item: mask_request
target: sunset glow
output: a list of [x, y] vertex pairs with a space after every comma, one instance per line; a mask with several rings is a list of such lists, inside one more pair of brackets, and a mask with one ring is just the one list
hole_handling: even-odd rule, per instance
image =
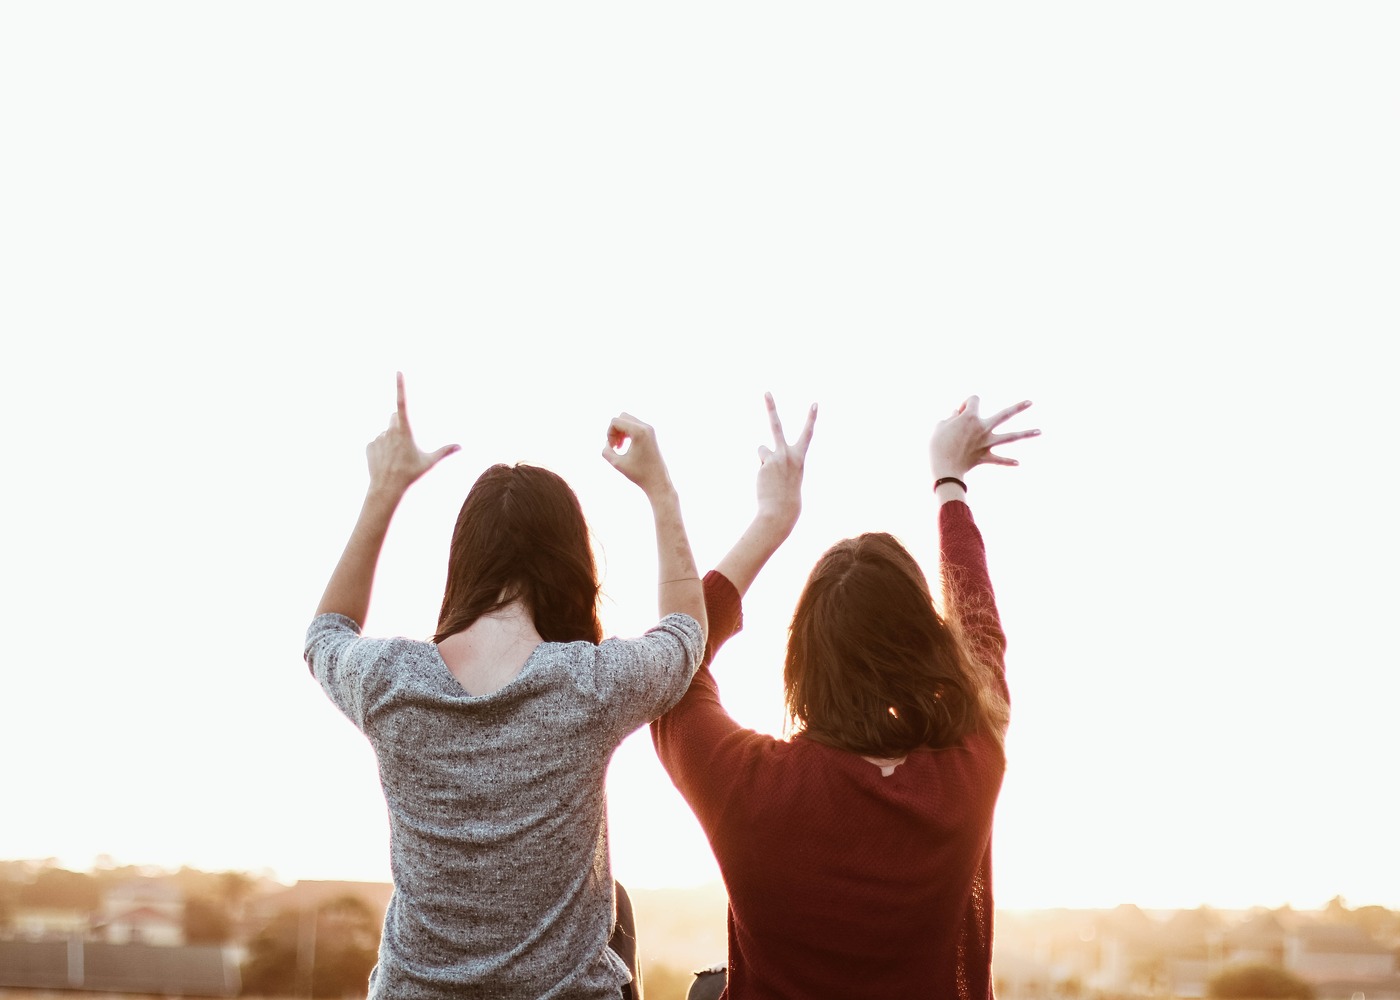
[[[722, 556], [750, 518], [767, 389], [789, 423], [820, 403], [799, 526], [747, 595], [744, 626], [714, 669], [727, 707], [745, 725], [781, 736], [785, 629], [808, 569], [837, 538], [890, 530], [935, 574], [937, 540], [926, 447], [933, 423], [973, 392], [992, 408], [1029, 397], [1044, 438], [1016, 445], [1020, 469], [977, 468], [968, 483], [1007, 633], [1013, 723], [994, 836], [997, 903], [1010, 908], [1320, 906], [1333, 897], [1400, 908], [1395, 850], [1396, 562], [1388, 345], [1400, 328], [1398, 8], [1383, 4], [758, 6], [375, 7], [10, 4], [0, 15], [0, 88], [7, 149], [0, 200], [8, 451], [1, 587], [8, 612], [0, 856], [275, 872], [280, 879], [388, 879], [387, 824], [370, 746], [322, 695], [301, 660], [303, 633], [364, 496], [364, 445], [385, 426], [402, 370], [419, 442], [464, 447], [411, 489], [390, 530], [366, 630], [425, 638], [436, 621], [453, 518], [469, 484], [490, 462], [533, 461], [572, 483], [597, 539], [607, 633], [636, 635], [655, 620], [655, 547], [643, 496], [599, 458], [608, 419], [625, 409], [656, 427], [703, 572]], [[719, 878], [707, 843], [640, 730], [616, 754], [608, 782], [616, 875], [635, 887], [695, 886]]]

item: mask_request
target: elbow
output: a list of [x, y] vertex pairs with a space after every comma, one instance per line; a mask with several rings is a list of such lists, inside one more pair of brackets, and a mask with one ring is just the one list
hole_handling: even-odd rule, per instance
[[700, 627], [702, 643], [702, 647], [708, 644], [709, 630], [709, 626], [707, 612], [703, 599], [697, 606], [687, 609], [686, 613], [696, 620]]

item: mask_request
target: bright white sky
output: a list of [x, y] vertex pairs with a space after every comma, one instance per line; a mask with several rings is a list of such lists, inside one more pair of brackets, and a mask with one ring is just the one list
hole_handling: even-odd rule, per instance
[[[1386, 435], [1400, 304], [1400, 9], [1389, 3], [1210, 2], [1160, 4], [669, 4], [9, 3], [0, 12], [0, 303], [7, 438], [0, 593], [7, 615], [0, 721], [0, 855], [264, 870], [290, 878], [387, 879], [387, 829], [369, 747], [312, 683], [300, 658], [303, 632], [357, 512], [366, 478], [362, 448], [384, 425], [403, 369], [420, 444], [464, 447], [411, 491], [388, 538], [368, 631], [426, 636], [435, 623], [452, 520], [469, 484], [489, 462], [527, 460], [558, 470], [578, 491], [604, 557], [607, 631], [635, 635], [654, 620], [655, 557], [645, 499], [599, 458], [606, 421], [625, 408], [658, 428], [702, 565], [715, 563], [749, 519], [766, 389], [795, 430], [809, 401], [821, 404], [802, 523], [750, 593], [746, 627], [717, 665], [725, 702], [743, 723], [778, 733], [784, 627], [808, 567], [829, 543], [860, 530], [892, 530], [931, 567], [937, 549], [925, 451], [930, 428], [969, 392], [991, 409], [1028, 397], [1043, 438], [1014, 447], [1022, 468], [976, 470], [970, 484], [1008, 632], [1015, 715], [995, 839], [998, 902], [1006, 906], [1217, 906], [1400, 903], [1396, 859], [1395, 445]], [[701, 834], [640, 732], [621, 747], [609, 778], [615, 870], [631, 886], [692, 885], [717, 875]]]

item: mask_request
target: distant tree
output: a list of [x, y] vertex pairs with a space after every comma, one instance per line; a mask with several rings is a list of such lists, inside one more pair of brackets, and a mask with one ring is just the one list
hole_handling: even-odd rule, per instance
[[244, 996], [294, 996], [296, 991], [300, 914], [294, 910], [282, 910], [253, 937], [248, 946], [248, 956], [242, 967], [242, 985]]
[[376, 961], [380, 934], [380, 923], [372, 908], [359, 897], [347, 895], [324, 904], [320, 909], [317, 924], [315, 958], [312, 995], [316, 997], [344, 997], [366, 992], [370, 973]]
[[280, 911], [249, 943], [249, 956], [242, 970], [243, 991], [245, 996], [286, 996], [326, 998], [364, 995], [377, 954], [380, 933], [377, 918], [368, 903], [348, 895], [312, 909]]
[[112, 865], [96, 867], [91, 874], [97, 885], [100, 893], [104, 894], [112, 889], [129, 884], [140, 879], [150, 877], [150, 871], [135, 865]]
[[1400, 938], [1400, 913], [1377, 905], [1367, 905], [1359, 908], [1351, 912], [1351, 922], [1365, 930], [1369, 934], [1378, 939]]
[[279, 911], [253, 935], [247, 946], [247, 955], [241, 970], [242, 991], [244, 995], [261, 996], [294, 996], [297, 983], [297, 951], [299, 940], [300, 911], [290, 908]]
[[42, 869], [31, 883], [21, 886], [19, 892], [19, 902], [26, 906], [70, 909], [95, 913], [100, 903], [100, 888], [96, 879], [89, 875], [54, 867]]
[[185, 940], [188, 944], [223, 944], [231, 939], [232, 922], [226, 909], [221, 902], [203, 897], [196, 897], [185, 900], [183, 915], [183, 928]]
[[256, 880], [245, 872], [231, 870], [222, 872], [218, 875], [219, 893], [229, 911], [236, 913], [240, 911], [242, 906], [252, 894], [256, 886]]
[[1218, 1000], [1313, 1000], [1315, 993], [1308, 983], [1287, 970], [1274, 966], [1262, 964], [1248, 964], [1227, 968], [1209, 980], [1207, 995]]

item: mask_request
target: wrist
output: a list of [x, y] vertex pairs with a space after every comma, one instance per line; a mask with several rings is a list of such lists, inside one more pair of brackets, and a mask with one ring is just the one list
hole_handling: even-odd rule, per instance
[[947, 475], [936, 477], [933, 492], [940, 503], [955, 500], [965, 500], [967, 493], [966, 485], [959, 477]]
[[384, 482], [372, 481], [367, 491], [365, 502], [367, 506], [387, 507], [391, 509], [396, 507], [406, 492], [407, 484], [401, 485]]
[[654, 508], [658, 508], [678, 504], [678, 492], [668, 477], [662, 481], [646, 486], [643, 491]]
[[750, 530], [759, 535], [775, 539], [780, 543], [788, 537], [794, 528], [800, 513], [800, 507], [791, 509], [760, 508], [751, 523]]

